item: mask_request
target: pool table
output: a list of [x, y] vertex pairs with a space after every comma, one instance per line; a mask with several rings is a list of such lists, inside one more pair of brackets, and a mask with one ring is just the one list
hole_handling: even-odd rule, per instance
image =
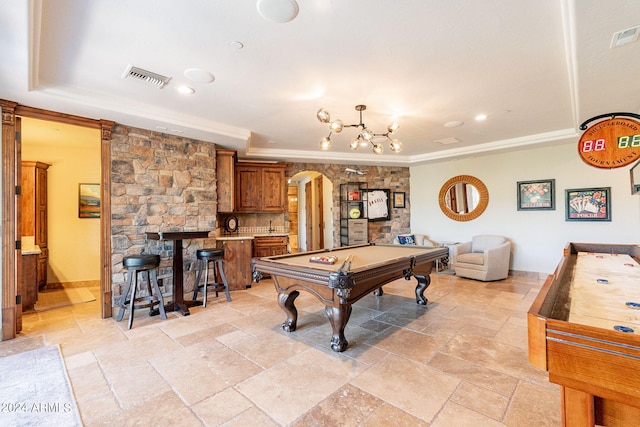
[[[325, 311], [332, 328], [331, 349], [339, 353], [347, 349], [348, 343], [343, 332], [352, 312], [352, 304], [373, 291], [378, 297], [383, 294], [382, 285], [403, 277], [409, 281], [412, 275], [418, 282], [415, 291], [417, 304], [426, 305], [427, 301], [423, 294], [430, 283], [430, 274], [436, 260], [448, 255], [448, 248], [404, 245], [365, 244], [367, 245], [347, 246], [329, 250], [315, 251], [261, 258], [254, 261], [255, 270], [272, 276], [278, 295], [278, 303], [288, 317], [281, 327], [288, 332], [296, 331], [297, 310], [294, 304], [300, 290], [308, 291], [325, 305]], [[324, 264], [310, 261], [322, 257], [336, 257], [336, 262], [332, 264]], [[337, 272], [347, 258], [351, 258], [350, 268], [346, 271]]]

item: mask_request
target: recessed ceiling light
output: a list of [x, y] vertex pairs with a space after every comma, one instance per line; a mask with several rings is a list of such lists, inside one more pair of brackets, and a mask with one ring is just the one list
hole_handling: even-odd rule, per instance
[[457, 120], [455, 121], [450, 121], [445, 123], [444, 126], [445, 127], [450, 128], [462, 126], [465, 123], [462, 121]]
[[281, 23], [289, 22], [297, 16], [299, 10], [297, 2], [294, 0], [257, 0], [256, 6], [261, 16], [266, 19], [274, 22]]
[[231, 41], [230, 43], [229, 41], [229, 46], [237, 50], [239, 50], [243, 49], [244, 45], [242, 42], [238, 41]]
[[194, 82], [199, 83], [209, 83], [214, 81], [215, 79], [214, 75], [207, 71], [202, 69], [194, 68], [189, 68], [184, 71], [184, 76]]
[[486, 120], [488, 116], [485, 114], [478, 114], [475, 118], [476, 121], [481, 121]]
[[184, 94], [192, 94], [196, 91], [192, 88], [184, 85], [179, 85], [181, 86], [177, 86], [176, 89], [179, 93]]

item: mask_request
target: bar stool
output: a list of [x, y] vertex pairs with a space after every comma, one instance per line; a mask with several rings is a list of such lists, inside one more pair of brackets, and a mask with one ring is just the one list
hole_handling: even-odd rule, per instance
[[[131, 329], [134, 316], [134, 303], [141, 301], [149, 301], [150, 313], [156, 303], [159, 304], [159, 311], [162, 319], [167, 319], [164, 307], [164, 300], [157, 281], [157, 268], [160, 264], [160, 256], [148, 254], [146, 255], [131, 255], [123, 257], [123, 265], [127, 271], [127, 278], [125, 290], [121, 296], [119, 304], [120, 310], [117, 319], [118, 322], [122, 320], [124, 313], [127, 308], [127, 303], [129, 303], [129, 313], [128, 329]], [[136, 294], [138, 281], [138, 273], [142, 274], [143, 279], [146, 279], [148, 295], [136, 298]], [[129, 300], [127, 298], [131, 292]]]
[[[203, 307], [206, 307], [207, 299], [207, 288], [211, 287], [215, 292], [217, 297], [219, 291], [225, 291], [227, 301], [231, 301], [227, 280], [222, 265], [224, 253], [224, 249], [201, 249], [196, 251], [196, 255], [198, 262], [198, 271], [194, 288], [194, 291], [192, 300], [196, 301], [200, 288], [204, 291]], [[208, 280], [209, 275], [209, 262], [213, 262], [214, 282], [210, 284]], [[222, 284], [217, 282], [216, 268], [219, 273], [222, 280]], [[200, 284], [203, 268], [204, 270], [204, 283]]]

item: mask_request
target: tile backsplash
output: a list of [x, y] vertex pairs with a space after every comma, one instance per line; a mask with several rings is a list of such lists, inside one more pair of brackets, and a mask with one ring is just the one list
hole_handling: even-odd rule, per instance
[[[272, 226], [270, 231], [269, 226], [251, 227], [238, 227], [238, 232], [233, 234], [244, 236], [250, 236], [262, 234], [289, 234], [289, 229], [288, 225], [284, 226]], [[216, 236], [222, 236], [230, 233], [225, 233], [224, 229], [216, 229]]]

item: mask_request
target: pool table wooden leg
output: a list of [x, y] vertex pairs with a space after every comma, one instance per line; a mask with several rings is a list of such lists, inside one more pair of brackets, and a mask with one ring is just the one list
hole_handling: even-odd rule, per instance
[[341, 352], [347, 349], [348, 343], [344, 335], [344, 330], [349, 319], [352, 309], [351, 305], [340, 307], [325, 306], [325, 311], [331, 325], [333, 333], [331, 341], [331, 347], [332, 351]]
[[297, 310], [294, 304], [295, 299], [299, 296], [299, 291], [293, 291], [288, 294], [279, 293], [278, 298], [278, 302], [280, 307], [284, 310], [287, 315], [287, 319], [282, 325], [283, 330], [287, 332], [292, 332], [296, 330], [297, 324], [297, 319], [298, 315]]
[[426, 305], [428, 301], [424, 296], [424, 292], [431, 282], [430, 275], [414, 275], [418, 282], [415, 290], [416, 300], [417, 304]]

